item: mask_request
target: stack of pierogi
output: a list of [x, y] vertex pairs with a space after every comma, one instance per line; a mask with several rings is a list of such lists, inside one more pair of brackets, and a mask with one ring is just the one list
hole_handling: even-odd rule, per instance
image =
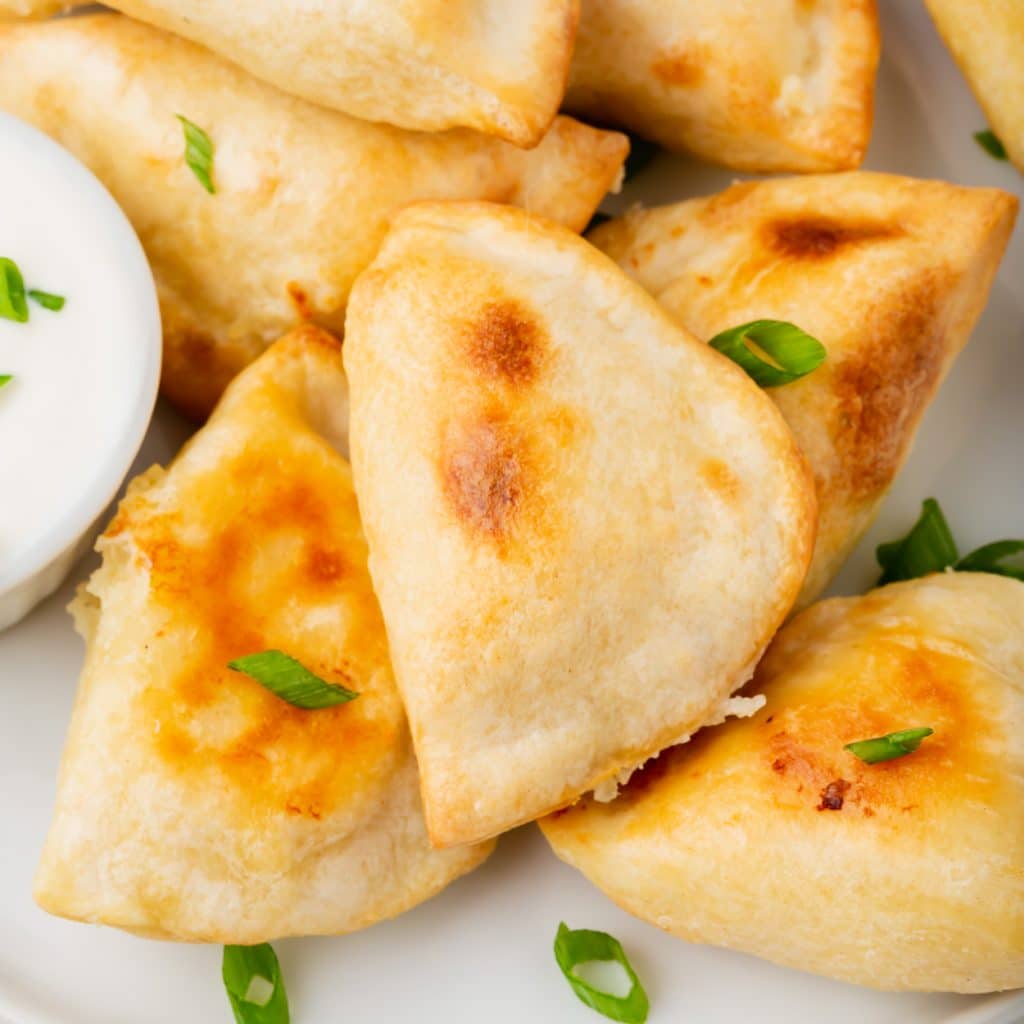
[[[0, 108], [49, 132], [97, 174], [131, 219], [153, 267], [164, 323], [163, 395], [202, 427], [172, 463], [136, 478], [98, 544], [103, 560], [72, 605], [88, 649], [35, 894], [49, 912], [164, 939], [250, 945], [286, 935], [347, 933], [409, 909], [483, 862], [500, 833], [537, 819], [553, 849], [626, 909], [677, 934], [878, 988], [981, 992], [1024, 985], [1024, 583], [976, 572], [936, 575], [814, 604], [868, 526], [910, 450], [918, 424], [982, 312], [1017, 211], [1005, 192], [858, 171], [870, 134], [880, 30], [871, 0], [423, 0], [241, 3], [236, 0], [111, 0], [115, 9], [49, 17], [68, 3], [0, 0]], [[631, 136], [746, 172], [794, 172], [616, 218], [581, 235], [604, 197], [621, 186]], [[763, 319], [793, 323], [824, 345], [826, 361], [800, 380], [766, 389], [707, 341], [731, 327]], [[228, 662], [272, 649], [359, 697], [313, 711], [290, 705]], [[1024, 51], [995, 61], [952, 2], [929, 3], [983, 98], [998, 66], [1024, 83]], [[912, 757], [870, 766], [843, 746], [923, 721], [936, 732]], [[183, 156], [181, 115], [211, 140], [213, 192], [202, 188]], [[1024, 119], [1004, 110], [1000, 81], [989, 102], [1011, 157], [1024, 160]]]

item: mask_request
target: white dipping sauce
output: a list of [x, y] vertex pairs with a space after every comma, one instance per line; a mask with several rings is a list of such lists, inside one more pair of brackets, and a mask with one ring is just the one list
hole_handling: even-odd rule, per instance
[[38, 569], [85, 530], [111, 497], [134, 454], [150, 411], [143, 407], [155, 384], [153, 333], [158, 327], [151, 281], [136, 240], [111, 199], [69, 156], [34, 132], [5, 118], [0, 121], [0, 193], [5, 199], [0, 225], [0, 255], [16, 262], [27, 288], [64, 296], [66, 303], [61, 312], [50, 311], [28, 298], [29, 322], [19, 323], [0, 317], [0, 373], [15, 378], [0, 390], [0, 590], [18, 574]]

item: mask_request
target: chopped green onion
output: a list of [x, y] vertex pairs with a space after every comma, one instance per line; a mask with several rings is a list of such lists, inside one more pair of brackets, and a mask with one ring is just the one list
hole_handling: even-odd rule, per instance
[[289, 1024], [290, 1016], [287, 995], [276, 954], [268, 943], [254, 946], [224, 946], [222, 966], [222, 977], [237, 1024]]
[[295, 706], [309, 710], [325, 708], [349, 702], [359, 696], [358, 692], [351, 691], [339, 685], [330, 684], [304, 667], [299, 661], [277, 650], [270, 650], [236, 659], [228, 663], [228, 668], [249, 676], [282, 699]]
[[967, 571], [982, 572], [1007, 576], [1024, 581], [1024, 540], [1003, 540], [987, 544], [970, 553], [958, 562], [955, 568], [959, 571]]
[[899, 758], [915, 751], [923, 739], [933, 734], [934, 730], [928, 727], [923, 727], [894, 732], [884, 736], [846, 744], [844, 749], [850, 751], [866, 764], [874, 764]]
[[629, 134], [630, 149], [624, 165], [624, 172], [623, 181], [630, 181], [642, 172], [652, 162], [659, 151], [658, 145], [635, 135]]
[[5, 374], [0, 375], [0, 389], [2, 389], [13, 379], [13, 375]]
[[957, 563], [958, 551], [947, 522], [937, 501], [930, 498], [923, 502], [921, 515], [904, 539], [881, 544], [876, 550], [876, 558], [883, 572], [876, 585], [880, 586], [893, 582], [912, 579], [943, 571]]
[[212, 180], [214, 146], [206, 132], [179, 113], [176, 117], [183, 125], [185, 141], [185, 161], [206, 191], [211, 194], [215, 194], [216, 190]]
[[[571, 930], [561, 922], [554, 942], [554, 951], [559, 967], [580, 1000], [593, 1009], [611, 1019], [629, 1024], [642, 1024], [647, 1020], [649, 1009], [648, 998], [621, 945], [616, 939], [604, 932], [588, 930]], [[593, 986], [576, 973], [576, 967], [592, 962], [616, 962], [622, 966], [630, 982], [629, 992], [624, 996], [616, 996]]]
[[0, 318], [8, 319], [21, 323], [28, 322], [29, 315], [23, 278], [17, 265], [12, 259], [0, 257]]
[[974, 133], [973, 137], [980, 147], [995, 159], [1004, 161], [1008, 159], [1008, 155], [1004, 145], [1000, 139], [990, 130], [985, 130]]
[[65, 297], [33, 289], [28, 291], [28, 296], [38, 303], [41, 306], [49, 310], [57, 312], [62, 310], [66, 302]]
[[[791, 323], [773, 320], [757, 320], [720, 332], [708, 343], [738, 364], [761, 387], [776, 387], [796, 380], [815, 370], [826, 358], [826, 349], [819, 341]], [[763, 359], [750, 346], [751, 342], [771, 358], [776, 365]]]

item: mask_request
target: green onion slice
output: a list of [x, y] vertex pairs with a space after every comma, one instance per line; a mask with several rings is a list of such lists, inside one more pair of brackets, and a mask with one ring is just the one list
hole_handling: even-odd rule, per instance
[[[756, 320], [721, 332], [711, 339], [709, 344], [738, 364], [759, 385], [766, 388], [787, 384], [804, 376], [816, 369], [826, 358], [826, 349], [819, 341], [791, 323], [773, 320]], [[751, 348], [752, 342], [774, 362], [769, 362]]]
[[[588, 1006], [612, 1020], [635, 1024], [641, 1024], [647, 1020], [649, 1009], [648, 998], [621, 945], [615, 938], [604, 932], [588, 930], [570, 930], [563, 921], [559, 926], [554, 945], [554, 951], [559, 967], [580, 1000]], [[618, 997], [595, 987], [576, 974], [576, 968], [587, 963], [616, 961], [625, 971], [630, 981], [630, 990], [626, 996]]]
[[277, 956], [269, 943], [255, 946], [228, 945], [223, 948], [222, 977], [237, 1024], [289, 1024], [290, 1016], [287, 995]]
[[176, 116], [183, 126], [185, 141], [185, 159], [187, 164], [206, 191], [211, 194], [215, 194], [216, 190], [212, 180], [214, 146], [206, 132], [179, 113]]
[[0, 389], [2, 389], [13, 379], [13, 375], [7, 374], [0, 374]]
[[854, 754], [861, 760], [869, 765], [902, 757], [915, 751], [923, 739], [933, 734], [934, 730], [929, 727], [921, 727], [891, 733], [884, 736], [846, 744], [844, 748]]
[[27, 295], [41, 306], [49, 310], [57, 312], [63, 309], [66, 302], [64, 297], [52, 293], [48, 293], [40, 290], [33, 289], [28, 291]]
[[295, 706], [309, 710], [325, 708], [349, 702], [359, 696], [358, 692], [351, 691], [339, 685], [328, 683], [304, 667], [299, 661], [277, 650], [270, 650], [242, 657], [229, 662], [228, 668], [249, 676], [282, 699]]
[[957, 571], [967, 571], [982, 572], [1007, 576], [1024, 581], [1024, 540], [1003, 540], [990, 543], [979, 548], [967, 555], [956, 564]]
[[937, 501], [931, 498], [923, 502], [921, 516], [903, 539], [882, 544], [876, 550], [876, 558], [883, 571], [876, 585], [880, 586], [896, 581], [912, 579], [943, 571], [955, 565], [959, 557], [957, 547], [947, 522]]
[[995, 133], [990, 130], [985, 130], [974, 133], [973, 137], [980, 147], [995, 159], [1004, 161], [1008, 159], [1008, 155], [1004, 145]]
[[0, 317], [21, 323], [28, 322], [29, 315], [23, 278], [17, 265], [12, 259], [0, 257]]

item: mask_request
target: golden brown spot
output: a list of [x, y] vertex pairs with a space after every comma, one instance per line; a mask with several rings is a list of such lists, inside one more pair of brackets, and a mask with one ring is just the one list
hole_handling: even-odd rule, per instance
[[459, 521], [474, 530], [499, 538], [508, 534], [523, 501], [527, 481], [521, 443], [507, 423], [498, 418], [485, 418], [450, 429], [445, 441], [441, 462], [441, 470], [444, 492]]
[[717, 459], [710, 459], [701, 464], [700, 471], [701, 477], [710, 489], [720, 498], [729, 504], [735, 502], [740, 495], [741, 485], [739, 480], [727, 464]]
[[873, 496], [889, 487], [900, 465], [913, 430], [938, 385], [947, 356], [947, 339], [938, 297], [942, 290], [928, 277], [907, 290], [898, 303], [886, 302], [866, 315], [864, 327], [866, 342], [833, 368], [833, 386], [838, 405], [838, 419], [835, 444], [844, 475], [837, 481], [856, 497]]
[[[834, 693], [819, 689], [813, 698], [796, 701], [777, 689], [781, 680], [755, 676], [755, 686], [776, 694], [776, 721], [763, 750], [764, 780], [778, 794], [789, 792], [796, 806], [814, 806], [800, 793], [817, 794], [829, 810], [825, 796], [842, 797], [844, 807], [854, 803], [869, 817], [952, 797], [953, 792], [986, 786], [975, 764], [978, 755], [970, 748], [986, 730], [984, 716], [973, 704], [968, 663], [953, 655], [878, 639], [873, 642], [867, 673], [881, 673], [887, 682], [885, 692], [861, 695], [845, 675], [857, 667], [844, 668]], [[846, 744], [924, 723], [936, 730], [913, 754], [887, 762], [866, 765], [844, 748]]]
[[464, 328], [464, 338], [469, 359], [473, 367], [486, 377], [514, 386], [528, 385], [535, 380], [545, 351], [543, 332], [535, 317], [514, 299], [488, 303]]
[[769, 223], [764, 228], [767, 247], [785, 258], [816, 260], [828, 258], [843, 248], [863, 242], [873, 242], [898, 236], [902, 232], [887, 225], [865, 223], [847, 223], [824, 217], [808, 215], [777, 220]]
[[829, 783], [821, 792], [821, 799], [817, 810], [842, 810], [844, 803], [844, 798], [850, 787], [850, 783], [843, 779], [838, 779]]
[[[142, 696], [143, 715], [160, 727], [152, 733], [156, 754], [175, 771], [239, 796], [246, 813], [279, 812], [316, 820], [350, 800], [392, 750], [402, 725], [396, 697], [393, 715], [386, 710], [393, 695], [366, 685], [388, 661], [383, 626], [366, 570], [357, 562], [363, 542], [355, 502], [342, 462], [327, 459], [321, 450], [297, 446], [282, 453], [279, 439], [263, 452], [257, 440], [217, 467], [218, 485], [180, 483], [179, 512], [158, 514], [144, 500], [124, 504], [116, 522], [118, 531], [131, 533], [140, 560], [148, 570], [152, 598], [168, 617], [154, 681]], [[330, 682], [340, 682], [363, 693], [353, 704], [311, 712], [291, 706], [226, 665], [235, 657], [273, 648], [285, 650]], [[349, 635], [311, 631], [290, 610], [296, 607], [344, 608], [351, 624]], [[338, 662], [353, 663], [352, 672], [337, 669]]]
[[314, 545], [309, 550], [307, 554], [306, 567], [310, 581], [317, 584], [326, 584], [338, 582], [344, 576], [346, 569], [344, 557], [339, 551], [329, 549]]
[[296, 282], [290, 280], [286, 285], [286, 291], [293, 308], [300, 320], [310, 320], [315, 315], [308, 294], [303, 287]]
[[656, 57], [651, 66], [651, 70], [655, 77], [670, 86], [691, 87], [699, 85], [705, 75], [701, 56], [692, 50], [677, 49], [663, 52]]

